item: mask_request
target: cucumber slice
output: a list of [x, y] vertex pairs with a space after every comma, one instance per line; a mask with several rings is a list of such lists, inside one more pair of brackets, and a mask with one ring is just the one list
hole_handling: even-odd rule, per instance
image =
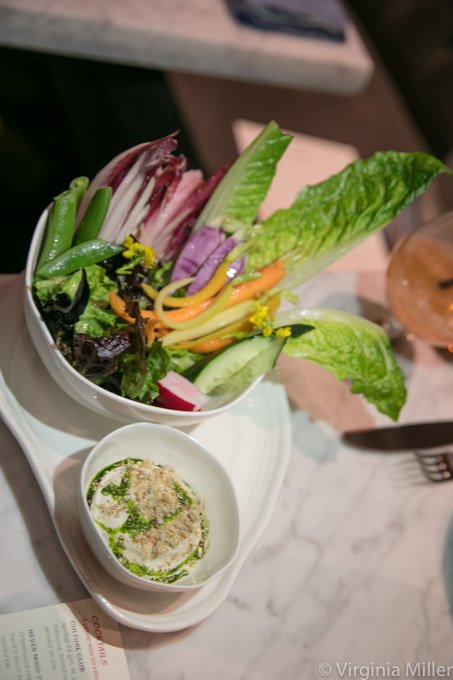
[[209, 395], [220, 395], [246, 386], [252, 382], [255, 378], [273, 368], [276, 360], [285, 342], [285, 338], [278, 338], [274, 336], [266, 337], [259, 335], [244, 339], [227, 347], [215, 355], [211, 357], [209, 361], [201, 360], [200, 365], [195, 364], [189, 371], [185, 373], [185, 377], [191, 379], [200, 390]]
[[244, 389], [260, 376], [266, 373], [274, 367], [282, 348], [286, 341], [286, 338], [274, 338], [272, 343], [265, 349], [263, 350], [243, 367], [224, 382], [218, 385], [210, 392], [210, 396], [218, 396], [230, 393], [242, 391]]

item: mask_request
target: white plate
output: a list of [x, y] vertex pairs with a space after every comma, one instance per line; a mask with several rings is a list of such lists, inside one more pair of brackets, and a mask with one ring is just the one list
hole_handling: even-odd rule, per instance
[[22, 309], [22, 294], [23, 280], [21, 276], [3, 303], [0, 318], [1, 349], [0, 354], [0, 409], [3, 417], [22, 447], [42, 490], [62, 545], [83, 583], [100, 606], [119, 622], [133, 628], [154, 632], [176, 631], [200, 622], [212, 613], [223, 603], [242, 565], [253, 549], [269, 519], [286, 471], [290, 449], [290, 416], [284, 387], [272, 376], [265, 380], [242, 402], [231, 410], [186, 429], [218, 458], [229, 473], [238, 498], [241, 526], [240, 546], [236, 559], [222, 575], [197, 591], [173, 595], [141, 592], [117, 582], [104, 571], [91, 552], [84, 538], [78, 521], [75, 491], [82, 463], [91, 448], [101, 437], [119, 426], [117, 422], [93, 413], [68, 397], [50, 377], [35, 351], [26, 330]]

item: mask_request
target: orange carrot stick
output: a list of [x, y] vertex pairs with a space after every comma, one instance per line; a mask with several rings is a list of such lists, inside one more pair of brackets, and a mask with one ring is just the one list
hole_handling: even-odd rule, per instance
[[206, 341], [197, 345], [193, 346], [191, 351], [202, 354], [209, 354], [217, 351], [231, 344], [236, 340], [233, 336], [228, 338], [215, 338]]
[[[255, 298], [264, 292], [272, 288], [284, 277], [285, 273], [284, 265], [281, 260], [276, 260], [259, 271], [260, 276], [245, 282], [234, 287], [230, 297], [225, 306], [230, 307], [242, 301]], [[186, 321], [198, 315], [211, 304], [217, 298], [213, 297], [195, 305], [188, 305], [184, 307], [170, 310], [166, 312], [167, 317], [177, 323]], [[117, 315], [130, 323], [134, 323], [134, 318], [127, 314], [125, 303], [119, 295], [110, 290], [109, 297], [110, 305]], [[155, 312], [151, 310], [141, 310], [141, 314], [144, 319], [157, 319]]]
[[[183, 308], [175, 309], [165, 313], [175, 322], [183, 322], [195, 316], [203, 311], [212, 302], [208, 300], [196, 305], [190, 306]], [[112, 308], [117, 315], [130, 323], [134, 323], [135, 319], [126, 313], [126, 305], [123, 299], [113, 291], [110, 291], [109, 296], [109, 301]], [[145, 319], [157, 319], [157, 316], [153, 310], [141, 310], [141, 316]]]
[[222, 348], [235, 341], [235, 337], [231, 335], [240, 331], [247, 331], [251, 329], [252, 325], [247, 318], [246, 318], [229, 325], [220, 330], [198, 339], [198, 340], [181, 344], [188, 345], [188, 349], [198, 353], [210, 353]]
[[285, 273], [283, 262], [280, 260], [276, 260], [259, 271], [260, 276], [245, 282], [233, 288], [232, 294], [226, 306], [231, 306], [244, 300], [258, 297], [262, 293], [272, 288], [284, 277]]
[[[196, 340], [179, 343], [174, 346], [191, 350], [198, 353], [210, 353], [219, 350], [235, 341], [234, 333], [240, 332], [246, 332], [252, 330], [253, 326], [248, 316], [219, 330], [199, 338]], [[271, 297], [266, 303], [269, 315], [272, 316], [278, 308], [280, 304], [280, 295], [277, 294]]]

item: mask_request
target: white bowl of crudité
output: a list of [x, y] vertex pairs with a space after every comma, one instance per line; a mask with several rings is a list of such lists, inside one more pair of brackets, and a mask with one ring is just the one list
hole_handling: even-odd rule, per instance
[[180, 430], [161, 424], [141, 422], [120, 427], [99, 441], [87, 457], [82, 468], [78, 493], [81, 526], [91, 548], [100, 563], [113, 577], [129, 586], [144, 590], [177, 591], [197, 589], [219, 575], [234, 560], [239, 540], [239, 514], [235, 493], [228, 475], [219, 462], [197, 441]]
[[[383, 331], [373, 323], [334, 309], [292, 309], [287, 313], [278, 310], [282, 298], [297, 302], [293, 289], [382, 226], [408, 204], [438, 174], [450, 170], [428, 154], [383, 152], [363, 161], [358, 160], [333, 177], [298, 193], [293, 204], [262, 221], [256, 219], [280, 158], [291, 138], [271, 122], [233, 164], [205, 179], [200, 170], [186, 170], [185, 157], [173, 155], [176, 145], [173, 135], [126, 150], [107, 164], [92, 181], [87, 183], [81, 198], [65, 190], [41, 215], [31, 243], [25, 272], [25, 318], [33, 343], [50, 374], [69, 395], [95, 412], [126, 422], [144, 420], [180, 426], [194, 424], [235, 406], [276, 363], [280, 352], [319, 363], [339, 377], [353, 379], [352, 391], [362, 393], [384, 413], [396, 419], [405, 399], [404, 378]], [[54, 252], [48, 247], [54, 240], [53, 226], [58, 220], [57, 200], [69, 193], [72, 201], [70, 227]], [[96, 246], [95, 259], [78, 258], [80, 247]], [[97, 218], [95, 235], [86, 236], [92, 205]], [[94, 331], [84, 318], [94, 309], [98, 327]], [[105, 212], [96, 211], [98, 195], [105, 199]], [[94, 297], [99, 284], [103, 291], [100, 297]], [[67, 293], [68, 275], [73, 288]]]
[[113, 418], [124, 423], [130, 423], [138, 421], [146, 421], [164, 423], [175, 426], [192, 425], [230, 409], [245, 398], [260, 381], [261, 377], [238, 393], [212, 398], [200, 411], [183, 411], [146, 404], [124, 397], [104, 389], [80, 374], [66, 359], [58, 349], [46, 324], [40, 313], [33, 296], [33, 284], [35, 269], [47, 223], [49, 210], [47, 208], [41, 215], [34, 232], [27, 259], [25, 273], [24, 306], [26, 324], [35, 348], [47, 370], [61, 388], [70, 396], [84, 406], [104, 416]]

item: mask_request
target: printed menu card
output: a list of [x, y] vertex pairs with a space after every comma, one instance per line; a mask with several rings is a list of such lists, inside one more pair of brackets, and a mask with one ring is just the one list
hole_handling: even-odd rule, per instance
[[0, 616], [0, 679], [5, 680], [131, 680], [118, 626], [109, 616], [100, 609], [91, 598], [63, 604], [59, 604]]

